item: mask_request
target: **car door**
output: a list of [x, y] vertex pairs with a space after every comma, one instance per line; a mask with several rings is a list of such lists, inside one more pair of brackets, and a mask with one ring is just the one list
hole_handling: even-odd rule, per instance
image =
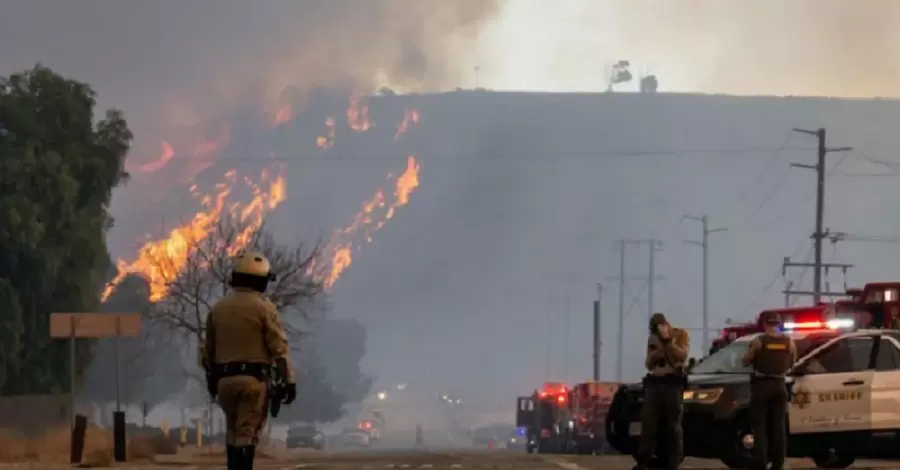
[[900, 342], [892, 335], [885, 334], [876, 345], [875, 373], [872, 384], [872, 430], [900, 429]]
[[790, 434], [798, 434], [866, 430], [871, 428], [871, 392], [874, 375], [874, 356], [876, 335], [854, 335], [837, 338], [815, 350], [800, 361], [794, 370], [793, 396], [789, 411]]

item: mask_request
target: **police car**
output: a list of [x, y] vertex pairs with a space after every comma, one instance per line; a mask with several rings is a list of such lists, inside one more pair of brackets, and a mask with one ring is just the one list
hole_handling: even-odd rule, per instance
[[[799, 358], [785, 382], [792, 392], [788, 421], [789, 431], [788, 454], [795, 457], [811, 457], [819, 468], [846, 468], [859, 456], [870, 455], [880, 448], [896, 448], [900, 440], [900, 330], [855, 330], [853, 319], [837, 318], [826, 322], [818, 321], [785, 323], [785, 331], [795, 339]], [[754, 441], [748, 415], [751, 370], [740, 363], [754, 335], [739, 338], [691, 368], [684, 396], [684, 423], [685, 455], [708, 458], [718, 458], [731, 468], [748, 468]], [[606, 424], [609, 444], [620, 452], [634, 454], [641, 430], [640, 414], [643, 391], [640, 383], [620, 387], [613, 400]]]

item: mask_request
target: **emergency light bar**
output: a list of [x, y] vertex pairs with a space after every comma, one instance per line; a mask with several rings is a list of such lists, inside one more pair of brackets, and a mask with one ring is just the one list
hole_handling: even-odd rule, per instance
[[838, 319], [832, 319], [825, 321], [784, 322], [784, 330], [805, 330], [828, 329], [834, 330], [843, 329], [853, 329], [855, 325], [854, 319], [843, 318]]

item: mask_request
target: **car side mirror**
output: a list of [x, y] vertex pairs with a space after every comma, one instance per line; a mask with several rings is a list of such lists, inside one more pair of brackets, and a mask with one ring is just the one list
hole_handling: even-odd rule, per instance
[[806, 364], [802, 364], [797, 366], [793, 369], [792, 370], [790, 374], [791, 376], [800, 377], [807, 375], [808, 371]]

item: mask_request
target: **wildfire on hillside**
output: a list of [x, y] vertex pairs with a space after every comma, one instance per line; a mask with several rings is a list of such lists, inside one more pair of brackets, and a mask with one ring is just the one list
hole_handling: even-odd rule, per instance
[[365, 132], [369, 130], [373, 127], [373, 123], [370, 121], [368, 113], [368, 106], [363, 98], [358, 95], [351, 95], [349, 98], [349, 105], [346, 113], [348, 125], [350, 129], [356, 132]]
[[386, 223], [394, 217], [396, 209], [405, 205], [409, 202], [409, 195], [419, 187], [418, 175], [420, 167], [414, 156], [409, 156], [406, 169], [395, 181], [395, 189], [392, 202], [388, 203], [382, 188], [377, 189], [372, 197], [364, 202], [361, 210], [354, 218], [351, 224], [336, 232], [327, 246], [325, 252], [330, 253], [331, 261], [330, 269], [324, 282], [326, 289], [331, 288], [345, 270], [351, 265], [353, 250], [359, 250], [364, 243], [370, 243], [373, 239], [373, 234], [384, 227]]
[[395, 133], [394, 140], [397, 141], [408, 131], [411, 126], [417, 126], [419, 122], [419, 111], [412, 109], [404, 109], [404, 118], [402, 122], [398, 125]]
[[170, 231], [165, 239], [148, 241], [140, 248], [132, 261], [118, 260], [116, 277], [106, 285], [100, 300], [105, 301], [115, 290], [124, 277], [130, 274], [139, 274], [148, 281], [150, 290], [149, 298], [151, 302], [159, 301], [167, 295], [169, 285], [187, 265], [195, 245], [213, 235], [218, 221], [224, 216], [231, 216], [242, 222], [243, 230], [228, 249], [230, 254], [236, 254], [245, 248], [252, 238], [253, 233], [261, 226], [266, 213], [276, 207], [285, 200], [286, 181], [281, 173], [273, 177], [268, 170], [263, 170], [258, 184], [247, 178], [242, 179], [253, 195], [247, 203], [229, 201], [239, 181], [236, 170], [225, 172], [223, 182], [216, 185], [213, 192], [201, 193], [194, 184], [190, 192], [198, 199], [202, 209], [193, 216], [190, 221]]
[[[118, 274], [104, 289], [101, 299], [106, 301], [126, 275], [137, 274], [146, 278], [150, 286], [150, 302], [156, 302], [168, 295], [168, 286], [182, 271], [190, 259], [194, 247], [214, 234], [217, 222], [223, 217], [234, 217], [242, 222], [243, 230], [228, 249], [229, 255], [235, 255], [245, 249], [252, 239], [253, 233], [261, 227], [267, 213], [286, 200], [286, 182], [282, 172], [273, 177], [269, 171], [263, 171], [257, 183], [247, 177], [239, 179], [236, 170], [228, 170], [212, 192], [201, 193], [196, 184], [190, 187], [192, 195], [199, 200], [202, 209], [186, 223], [170, 231], [165, 239], [146, 241], [132, 261], [118, 260]], [[376, 190], [372, 198], [364, 202], [361, 210], [347, 227], [337, 230], [325, 246], [320, 265], [323, 270], [314, 272], [322, 276], [326, 289], [330, 289], [352, 262], [354, 251], [359, 251], [362, 245], [372, 241], [372, 236], [394, 217], [397, 209], [407, 204], [411, 195], [419, 185], [418, 176], [420, 166], [414, 156], [408, 156], [406, 170], [393, 181], [394, 190], [389, 198], [381, 188]], [[347, 127], [354, 132], [366, 132], [374, 127], [368, 116], [368, 107], [360, 96], [350, 96], [347, 112]], [[212, 164], [211, 156], [220, 151], [229, 143], [227, 131], [219, 139], [202, 142], [193, 146], [190, 153], [200, 158], [206, 168]], [[177, 153], [168, 142], [163, 142], [161, 157], [140, 167], [137, 172], [154, 172], [164, 167]], [[407, 109], [394, 137], [396, 141], [419, 121], [419, 111]], [[317, 138], [317, 145], [326, 150], [333, 145], [336, 131], [336, 119], [330, 116], [326, 121], [326, 134]], [[293, 111], [288, 105], [280, 109], [273, 118], [273, 125], [278, 127], [294, 117]], [[240, 180], [250, 189], [251, 197], [248, 202], [231, 201]]]
[[317, 137], [317, 146], [323, 149], [328, 149], [332, 147], [334, 143], [335, 136], [336, 130], [336, 122], [334, 117], [328, 117], [325, 122], [326, 130], [325, 134]]

